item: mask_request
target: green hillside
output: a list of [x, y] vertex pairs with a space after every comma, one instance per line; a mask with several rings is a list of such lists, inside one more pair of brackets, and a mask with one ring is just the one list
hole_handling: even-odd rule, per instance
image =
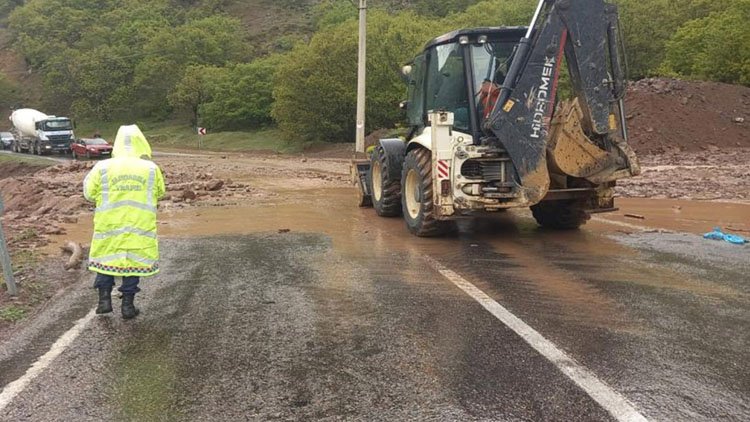
[[[338, 141], [350, 139], [353, 119], [356, 57], [356, 0], [0, 0], [0, 105], [6, 114], [11, 107], [30, 106], [52, 113], [69, 115], [91, 125], [105, 125], [122, 121], [167, 122], [190, 126], [207, 126], [212, 132], [258, 130], [277, 127], [292, 141]], [[619, 4], [632, 78], [665, 75], [750, 85], [750, 0], [614, 0]], [[537, 2], [533, 0], [371, 0], [368, 88], [368, 129], [393, 126], [401, 117], [395, 106], [405, 93], [397, 71], [430, 37], [464, 26], [527, 24]]]

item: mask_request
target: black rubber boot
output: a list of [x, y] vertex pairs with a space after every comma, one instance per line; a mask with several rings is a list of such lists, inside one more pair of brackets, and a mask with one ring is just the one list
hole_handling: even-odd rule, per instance
[[111, 313], [113, 310], [112, 305], [111, 298], [112, 287], [98, 289], [99, 293], [99, 300], [98, 305], [96, 309], [96, 314], [102, 314]]
[[123, 319], [130, 319], [135, 318], [139, 314], [139, 310], [134, 306], [134, 294], [124, 294], [122, 300], [121, 310]]

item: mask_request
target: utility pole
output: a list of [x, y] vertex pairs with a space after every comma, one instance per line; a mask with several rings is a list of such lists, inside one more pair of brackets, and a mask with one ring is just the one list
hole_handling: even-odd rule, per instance
[[[8, 293], [11, 296], [17, 296], [17, 289], [13, 275], [13, 272], [11, 262], [3, 229], [0, 223], [0, 262], [4, 272], [3, 272]], [[0, 217], [4, 210], [4, 206], [2, 197], [0, 194]]]
[[359, 44], [358, 67], [357, 100], [356, 137], [355, 152], [360, 153], [365, 153], [365, 126], [366, 112], [365, 108], [366, 102], [366, 24], [367, 0], [359, 0]]

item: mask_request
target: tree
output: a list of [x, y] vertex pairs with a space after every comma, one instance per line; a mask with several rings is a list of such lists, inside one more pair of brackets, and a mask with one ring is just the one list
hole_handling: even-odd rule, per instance
[[657, 74], [657, 70], [665, 58], [667, 49], [666, 43], [681, 26], [691, 20], [704, 17], [713, 11], [724, 10], [728, 5], [738, 0], [685, 0], [681, 1], [665, 0], [616, 0], [620, 8], [620, 13], [631, 77], [636, 79]]
[[663, 71], [674, 72], [685, 77], [715, 80], [728, 83], [739, 83], [750, 87], [750, 27], [747, 23], [750, 19], [750, 0], [739, 0], [724, 11], [715, 12], [704, 18], [690, 21], [681, 27], [666, 45], [667, 51]]
[[[355, 131], [357, 36], [357, 21], [347, 21], [340, 25], [317, 32], [309, 44], [301, 44], [283, 58], [276, 73], [272, 114], [282, 130], [291, 138], [302, 142], [311, 141], [347, 141], [353, 138]], [[400, 77], [400, 68], [416, 54], [425, 41], [435, 34], [438, 22], [420, 17], [410, 12], [393, 15], [375, 10], [368, 15], [368, 60], [367, 130], [391, 126], [402, 117], [397, 103], [404, 98], [406, 89]]]
[[134, 69], [133, 86], [135, 93], [135, 104], [145, 115], [162, 119], [168, 116], [170, 110], [167, 96], [174, 88], [188, 66], [195, 65], [221, 66], [243, 60], [247, 57], [245, 43], [237, 34], [242, 34], [242, 29], [238, 20], [221, 16], [211, 16], [206, 18], [187, 22], [176, 31], [168, 28], [163, 28], [151, 37], [144, 47], [144, 55]]
[[464, 27], [529, 25], [535, 9], [537, 2], [532, 0], [492, 0], [488, 1], [484, 1], [466, 9], [464, 13], [455, 14], [446, 19], [447, 22], [451, 22], [453, 27], [450, 29], [456, 29]]
[[168, 99], [171, 106], [178, 110], [189, 110], [191, 117], [190, 121], [192, 127], [197, 127], [199, 123], [199, 109], [201, 105], [210, 100], [211, 96], [211, 92], [216, 81], [222, 79], [226, 70], [212, 66], [200, 65], [192, 65], [187, 68], [182, 78], [176, 85], [169, 95]]
[[415, 2], [415, 11], [421, 15], [444, 17], [451, 13], [460, 12], [464, 11], [470, 6], [476, 4], [480, 0], [419, 0]]
[[212, 80], [213, 85], [209, 88], [211, 92], [210, 100], [204, 102], [200, 109], [203, 125], [220, 130], [256, 128], [272, 123], [271, 112], [273, 101], [273, 82], [274, 74], [280, 60], [280, 56], [270, 56], [250, 63], [239, 64], [226, 69], [222, 77]]

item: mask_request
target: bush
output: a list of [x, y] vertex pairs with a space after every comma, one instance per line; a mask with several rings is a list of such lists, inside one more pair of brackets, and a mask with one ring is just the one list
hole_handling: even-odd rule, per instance
[[750, 0], [740, 0], [724, 11], [712, 13], [707, 17], [691, 21], [681, 27], [667, 45], [667, 52], [663, 70], [687, 77], [714, 80], [729, 83], [737, 83], [750, 86], [750, 25]]
[[[276, 73], [272, 114], [281, 129], [291, 138], [302, 142], [315, 141], [350, 141], [355, 135], [358, 30], [356, 21], [347, 21], [340, 25], [325, 29], [315, 34], [309, 44], [301, 44], [283, 58]], [[368, 16], [367, 103], [367, 130], [392, 126], [400, 117], [399, 102], [404, 99], [406, 88], [400, 77], [400, 68], [414, 56], [426, 40], [438, 32], [434, 21], [420, 17], [408, 11], [394, 16], [381, 11], [371, 11]]]
[[223, 130], [250, 129], [266, 126], [272, 122], [271, 113], [274, 72], [279, 61], [279, 56], [271, 56], [267, 58], [256, 60], [250, 63], [236, 65], [227, 69], [219, 79], [214, 81], [215, 85], [209, 87], [210, 99], [200, 107], [201, 125], [214, 129]]

